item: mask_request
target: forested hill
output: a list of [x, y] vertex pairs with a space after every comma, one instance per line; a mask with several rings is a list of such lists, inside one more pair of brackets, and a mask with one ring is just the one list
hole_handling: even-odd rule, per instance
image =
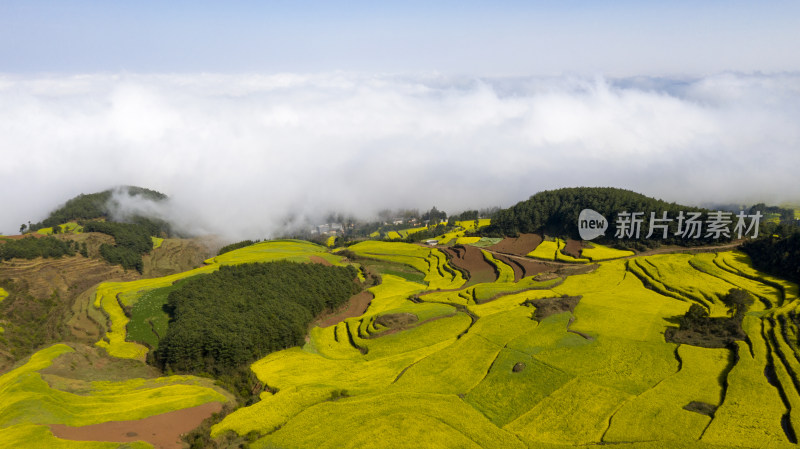
[[38, 223], [31, 224], [30, 230], [34, 231], [43, 228], [55, 226], [75, 220], [88, 220], [100, 218], [107, 218], [110, 213], [111, 201], [115, 191], [126, 193], [130, 196], [137, 196], [154, 201], [163, 201], [168, 197], [160, 192], [140, 187], [130, 186], [122, 186], [117, 188], [90, 194], [81, 194], [69, 200], [62, 206], [49, 214], [47, 218]]
[[[167, 200], [167, 196], [154, 190], [132, 186], [123, 186], [91, 194], [82, 194], [69, 200], [40, 223], [32, 224], [28, 227], [29, 232], [34, 232], [43, 228], [55, 227], [53, 233], [63, 224], [72, 221], [76, 221], [83, 226], [83, 231], [104, 233], [114, 237], [115, 245], [103, 244], [100, 248], [100, 255], [110, 263], [120, 265], [126, 269], [135, 269], [141, 273], [143, 269], [142, 255], [151, 251], [154, 245], [151, 237], [169, 237], [174, 235], [170, 223], [155, 217], [150, 217], [132, 214], [124, 217], [125, 223], [113, 222], [113, 211], [121, 205], [116, 201], [122, 194], [156, 202]], [[36, 255], [41, 243], [25, 239], [18, 242], [27, 246], [26, 251], [17, 251], [13, 254]], [[52, 254], [51, 250], [43, 254]]]
[[[666, 211], [669, 217], [675, 218], [680, 211], [689, 212], [706, 212], [706, 210], [658, 200], [632, 191], [615, 188], [602, 188], [576, 187], [541, 192], [509, 208], [498, 211], [493, 218], [491, 226], [485, 229], [486, 233], [511, 236], [521, 233], [544, 233], [548, 235], [575, 238], [579, 238], [577, 223], [580, 212], [584, 209], [592, 209], [603, 215], [609, 222], [609, 229], [598, 241], [617, 241], [613, 237], [616, 231], [615, 218], [618, 212], [644, 212], [644, 223], [642, 228], [646, 234], [649, 224], [650, 211], [659, 216]], [[671, 238], [660, 243], [707, 243], [702, 239], [677, 242]], [[674, 220], [670, 225], [670, 235], [674, 235], [677, 224]], [[718, 242], [725, 241], [719, 238]]]
[[800, 283], [800, 230], [794, 228], [784, 236], [772, 235], [766, 235], [756, 240], [746, 242], [740, 248], [749, 255], [755, 267], [759, 269], [791, 280]]

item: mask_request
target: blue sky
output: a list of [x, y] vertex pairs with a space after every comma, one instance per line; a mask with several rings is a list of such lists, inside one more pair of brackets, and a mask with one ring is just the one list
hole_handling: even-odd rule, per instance
[[635, 1], [498, 1], [397, 2], [289, 1], [273, 2], [145, 1], [0, 1], [0, 72], [10, 73], [152, 72], [320, 72], [337, 70], [376, 72], [432, 72], [480, 76], [509, 75], [603, 74], [609, 76], [658, 75], [705, 75], [728, 71], [800, 71], [800, 2], [684, 1], [655, 2]]
[[69, 198], [123, 184], [154, 188], [172, 196], [167, 218], [200, 232], [211, 232], [236, 240], [277, 235], [288, 216], [313, 222], [331, 210], [367, 217], [382, 208], [437, 206], [451, 214], [475, 208], [510, 205], [542, 190], [568, 186], [615, 186], [686, 204], [800, 201], [796, 180], [800, 155], [800, 2], [674, 1], [395, 2], [95, 1], [0, 1], [0, 180], [24, 189], [0, 189], [0, 234], [15, 232], [23, 222], [39, 220]]

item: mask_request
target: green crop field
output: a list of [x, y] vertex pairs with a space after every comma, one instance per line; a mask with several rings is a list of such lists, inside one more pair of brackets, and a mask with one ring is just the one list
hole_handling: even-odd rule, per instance
[[360, 256], [408, 265], [426, 275], [424, 279], [430, 289], [448, 289], [457, 288], [464, 284], [465, 280], [459, 271], [449, 267], [446, 256], [439, 250], [411, 244], [395, 242], [386, 242], [366, 241], [350, 246], [349, 250]]
[[[74, 222], [69, 222], [60, 225], [61, 233], [67, 233], [78, 234], [83, 232], [83, 227]], [[43, 235], [53, 235], [54, 228], [50, 227], [37, 229], [36, 233]]]
[[158, 342], [166, 333], [169, 316], [163, 311], [163, 307], [167, 302], [167, 298], [170, 292], [174, 291], [191, 278], [185, 278], [169, 286], [148, 290], [137, 297], [131, 311], [130, 321], [127, 325], [127, 335], [129, 340], [145, 344], [154, 349], [158, 347]]
[[[476, 447], [496, 447], [477, 442], [461, 424], [448, 421], [447, 432], [438, 427], [441, 421], [419, 420], [432, 406], [432, 395], [440, 401], [455, 401], [451, 408], [474, 418], [471, 428], [482, 429], [486, 438], [503, 438], [510, 434], [521, 447], [573, 447], [577, 445], [608, 443], [626, 447], [733, 447], [737, 442], [714, 430], [716, 418], [685, 407], [692, 403], [716, 409], [722, 428], [735, 424], [728, 416], [743, 412], [729, 399], [746, 392], [738, 385], [746, 378], [748, 366], [766, 366], [762, 355], [753, 363], [729, 350], [666, 343], [662, 333], [695, 302], [709, 304], [717, 316], [729, 315], [719, 298], [735, 285], [774, 301], [779, 290], [752, 278], [761, 273], [740, 276], [717, 266], [714, 254], [685, 255], [675, 254], [633, 259], [647, 269], [647, 278], [660, 283], [669, 296], [647, 287], [626, 260], [610, 260], [591, 272], [548, 281], [538, 289], [527, 289], [532, 281], [488, 283], [454, 291], [425, 293], [417, 304], [406, 299], [425, 287], [387, 274], [382, 285], [371, 290], [376, 296], [366, 314], [325, 330], [312, 330], [312, 341], [304, 348], [278, 352], [254, 364], [252, 369], [267, 383], [279, 385], [278, 394], [264, 394], [259, 404], [239, 410], [214, 428], [215, 436], [231, 429], [241, 434], [258, 429], [280, 429], [259, 439], [253, 447], [267, 447], [279, 443], [287, 447], [351, 447], [372, 437], [374, 426], [355, 428], [337, 418], [359, 416], [357, 410], [367, 410], [396, 447], [413, 446], [407, 437], [395, 434], [405, 421], [422, 427], [432, 447], [452, 447], [437, 438], [450, 438], [450, 443], [468, 436]], [[778, 399], [776, 412], [763, 414], [772, 425], [753, 435], [740, 423], [740, 433], [749, 438], [747, 447], [764, 447], [755, 440], [756, 435], [767, 436], [775, 447], [791, 446], [780, 426], [784, 410], [777, 392], [761, 374], [764, 395]], [[402, 261], [423, 271], [422, 263], [406, 259], [419, 250], [369, 243], [354, 245], [360, 254]], [[552, 315], [538, 323], [533, 318], [537, 299], [580, 296], [576, 309]], [[378, 316], [406, 313], [429, 319], [423, 324], [385, 335], [387, 328], [375, 322]], [[506, 295], [477, 305], [474, 292], [479, 291], [511, 291]], [[424, 310], [433, 303], [469, 308], [473, 322], [455, 309]], [[789, 358], [778, 380], [786, 380], [800, 366]], [[796, 347], [774, 337], [774, 353], [796, 351]], [[742, 263], [738, 254], [721, 253], [732, 265]], [[333, 391], [347, 391], [340, 399], [330, 400]], [[750, 325], [761, 322], [755, 315], [746, 318]], [[393, 425], [386, 424], [387, 416], [394, 416]], [[773, 336], [782, 333], [767, 327]], [[449, 415], [441, 409], [438, 419]], [[784, 286], [791, 294], [791, 283]]]

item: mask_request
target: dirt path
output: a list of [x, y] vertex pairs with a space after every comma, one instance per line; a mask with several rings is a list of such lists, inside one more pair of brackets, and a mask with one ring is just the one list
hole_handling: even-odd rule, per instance
[[151, 444], [157, 449], [180, 449], [184, 446], [180, 437], [199, 426], [203, 420], [218, 412], [222, 409], [222, 404], [218, 402], [212, 402], [195, 407], [166, 413], [134, 421], [116, 421], [80, 427], [74, 427], [57, 424], [51, 425], [52, 433], [59, 438], [78, 441], [99, 441], [122, 442], [144, 441]]

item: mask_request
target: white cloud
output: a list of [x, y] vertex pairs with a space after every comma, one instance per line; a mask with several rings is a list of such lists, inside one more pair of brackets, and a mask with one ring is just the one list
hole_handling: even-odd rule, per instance
[[0, 233], [14, 233], [22, 222], [40, 220], [51, 209], [72, 196], [126, 183], [157, 189], [172, 196], [171, 214], [188, 226], [233, 237], [269, 237], [289, 214], [314, 217], [333, 209], [367, 216], [383, 207], [437, 207], [453, 213], [468, 208], [513, 204], [540, 190], [579, 185], [619, 186], [668, 200], [691, 203], [799, 200], [796, 172], [800, 162], [800, 75], [721, 75], [693, 80], [572, 78], [473, 79], [424, 75], [414, 76], [330, 73], [313, 75], [168, 75], [100, 74], [73, 76], [0, 76], [0, 178], [5, 186], [0, 194]]

